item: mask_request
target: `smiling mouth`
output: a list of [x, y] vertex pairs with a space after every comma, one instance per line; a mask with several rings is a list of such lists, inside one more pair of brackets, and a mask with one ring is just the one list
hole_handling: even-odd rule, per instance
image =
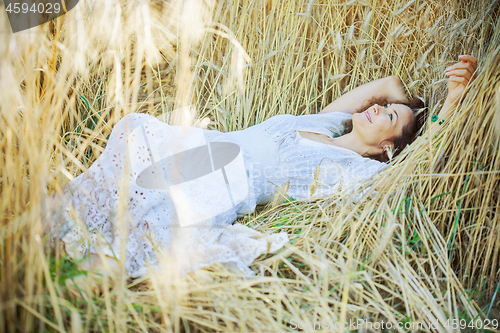
[[365, 114], [368, 119], [370, 122], [371, 124], [371, 121], [372, 123], [371, 118], [369, 114], [368, 111], [365, 111]]

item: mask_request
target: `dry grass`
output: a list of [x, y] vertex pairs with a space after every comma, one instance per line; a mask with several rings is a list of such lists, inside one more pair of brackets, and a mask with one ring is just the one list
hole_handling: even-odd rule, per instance
[[[498, 318], [500, 231], [499, 205], [500, 33], [499, 4], [494, 1], [371, 1], [321, 2], [241, 0], [237, 2], [81, 0], [77, 8], [53, 23], [14, 35], [8, 32], [6, 15], [0, 19], [0, 161], [0, 281], [0, 326], [7, 331], [230, 331], [293, 331], [294, 322], [305, 326], [314, 322], [359, 319], [441, 323], [434, 331], [448, 331], [444, 326], [448, 319]], [[135, 281], [118, 278], [110, 289], [105, 278], [102, 293], [91, 283], [71, 286], [71, 278], [83, 273], [49, 240], [47, 210], [48, 194], [59, 192], [66, 182], [87, 169], [102, 151], [113, 125], [124, 115], [134, 111], [166, 116], [173, 123], [191, 122], [193, 117], [210, 116], [216, 129], [226, 131], [242, 129], [280, 113], [315, 113], [344, 92], [370, 80], [393, 74], [400, 75], [411, 94], [422, 97], [435, 115], [445, 94], [444, 68], [457, 61], [458, 54], [471, 54], [481, 59], [477, 78], [465, 100], [436, 138], [429, 138], [429, 147], [407, 149], [389, 169], [395, 182], [357, 205], [344, 193], [314, 202], [303, 203], [291, 201], [248, 217], [244, 222], [264, 232], [288, 231], [293, 242], [278, 254], [259, 258], [253, 267], [258, 276], [249, 280], [217, 266], [182, 279], [174, 275]], [[195, 104], [198, 115], [170, 112], [176, 107]], [[415, 165], [413, 174], [405, 176], [399, 174], [403, 162]]]

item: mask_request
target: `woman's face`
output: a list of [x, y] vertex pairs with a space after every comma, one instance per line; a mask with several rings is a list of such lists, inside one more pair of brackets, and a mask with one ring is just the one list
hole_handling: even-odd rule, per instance
[[401, 104], [390, 104], [383, 106], [375, 104], [363, 112], [354, 114], [352, 118], [353, 126], [353, 130], [362, 140], [368, 146], [381, 149], [388, 145], [393, 145], [392, 139], [402, 134], [403, 128], [413, 120], [413, 111], [408, 107]]

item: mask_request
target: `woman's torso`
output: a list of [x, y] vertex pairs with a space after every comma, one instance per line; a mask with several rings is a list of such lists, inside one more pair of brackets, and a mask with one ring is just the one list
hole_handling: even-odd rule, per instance
[[351, 118], [350, 114], [336, 112], [324, 114], [295, 116], [291, 115], [279, 115], [272, 117], [265, 121], [241, 131], [222, 133], [212, 140], [217, 141], [224, 141], [237, 143], [244, 152], [245, 160], [256, 204], [262, 204], [269, 200], [279, 185], [289, 181], [288, 194], [297, 199], [304, 199], [313, 196], [322, 196], [329, 195], [343, 186], [368, 178], [383, 168], [386, 164], [363, 157], [351, 150], [327, 144], [328, 138], [341, 135], [344, 129], [343, 122]]
[[332, 144], [330, 138], [331, 140], [331, 137], [325, 134], [316, 133], [308, 131], [298, 131], [300, 137], [306, 139], [318, 142], [318, 143], [327, 144]]

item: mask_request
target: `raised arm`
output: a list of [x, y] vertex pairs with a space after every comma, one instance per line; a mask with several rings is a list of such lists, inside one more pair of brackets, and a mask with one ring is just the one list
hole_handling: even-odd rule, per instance
[[[435, 133], [439, 128], [441, 123], [447, 120], [451, 115], [461, 98], [468, 84], [474, 80], [474, 74], [476, 70], [478, 61], [475, 57], [468, 55], [462, 55], [458, 57], [460, 61], [454, 65], [447, 68], [445, 75], [449, 77], [448, 86], [448, 93], [445, 102], [437, 116], [440, 121], [431, 123], [429, 129], [426, 131], [411, 144], [414, 145], [429, 145], [428, 137], [433, 137]], [[375, 186], [376, 189], [382, 188], [384, 184], [390, 181], [390, 175], [386, 175], [386, 177], [382, 178]], [[413, 164], [406, 163], [403, 173], [408, 173], [414, 168]]]
[[[475, 57], [468, 55], [460, 55], [459, 58], [460, 61], [454, 65], [447, 68], [445, 75], [449, 77], [448, 86], [448, 92], [447, 97], [438, 115], [438, 119], [445, 121], [451, 116], [452, 112], [459, 101], [468, 83], [474, 79], [474, 73], [477, 67], [477, 60]], [[418, 143], [423, 142], [423, 138], [434, 135], [439, 126], [437, 122], [432, 122], [429, 131], [427, 132], [416, 140]]]
[[403, 85], [398, 76], [390, 76], [366, 83], [342, 95], [318, 113], [336, 112], [355, 113], [365, 111], [363, 110], [370, 106], [365, 104], [371, 100], [378, 100], [382, 99], [391, 102], [397, 102], [408, 103], [409, 101], [405, 93]]

